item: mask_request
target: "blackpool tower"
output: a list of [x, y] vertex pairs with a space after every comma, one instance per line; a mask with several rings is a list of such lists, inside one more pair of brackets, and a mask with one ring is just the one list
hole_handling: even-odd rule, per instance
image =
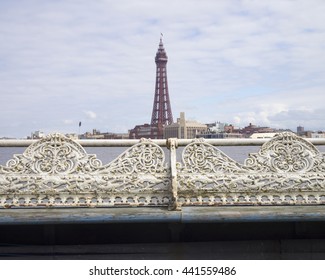
[[163, 129], [165, 125], [169, 125], [173, 123], [173, 119], [170, 102], [168, 88], [167, 75], [167, 71], [166, 67], [168, 58], [163, 45], [162, 38], [160, 40], [159, 47], [155, 57], [156, 69], [156, 74], [155, 93], [152, 113], [151, 124], [151, 139], [163, 139]]

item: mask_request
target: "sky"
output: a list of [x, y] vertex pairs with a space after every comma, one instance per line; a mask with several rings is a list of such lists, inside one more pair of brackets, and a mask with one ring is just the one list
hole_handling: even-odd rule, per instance
[[45, 132], [78, 133], [81, 120], [80, 133], [97, 129], [104, 132], [126, 133], [136, 125], [150, 123], [154, 97], [156, 64], [154, 60], [161, 35], [168, 56], [167, 73], [170, 99], [174, 120], [184, 111], [187, 119], [208, 123], [218, 121], [243, 127], [251, 123], [261, 126], [296, 130], [299, 125], [308, 130], [325, 130], [325, 19], [325, 0], [274, 0], [270, 1], [252, 0], [167, 0], [163, 1], [105, 0], [0, 0], [0, 137], [12, 137], [23, 138], [38, 130]]

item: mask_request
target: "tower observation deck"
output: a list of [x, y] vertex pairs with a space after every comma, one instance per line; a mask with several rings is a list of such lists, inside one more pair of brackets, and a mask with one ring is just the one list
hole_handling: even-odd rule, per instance
[[166, 67], [168, 59], [166, 52], [163, 45], [162, 38], [160, 40], [159, 47], [155, 57], [156, 69], [156, 74], [155, 93], [152, 113], [151, 124], [151, 139], [163, 139], [163, 128], [165, 125], [169, 125], [173, 123], [173, 119], [170, 102], [169, 95], [167, 77], [167, 71]]

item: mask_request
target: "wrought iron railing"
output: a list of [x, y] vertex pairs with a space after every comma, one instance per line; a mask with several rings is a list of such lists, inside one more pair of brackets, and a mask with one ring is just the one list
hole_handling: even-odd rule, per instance
[[[292, 133], [285, 132], [277, 135], [272, 140], [234, 139], [200, 139], [186, 140], [173, 138], [166, 140], [73, 140], [60, 134], [51, 134], [40, 140], [0, 140], [0, 146], [28, 147], [22, 154], [16, 155], [4, 165], [0, 165], [0, 207], [6, 208], [53, 207], [149, 207], [154, 206], [167, 207], [171, 210], [179, 210], [183, 206], [255, 205], [314, 205], [325, 204], [325, 157], [314, 145], [325, 145], [324, 139], [305, 140]], [[262, 145], [258, 152], [250, 154], [243, 164], [231, 159], [215, 146], [232, 146], [234, 145]], [[86, 146], [115, 147], [130, 147], [108, 164], [103, 165], [96, 155], [89, 154], [84, 150]], [[179, 146], [184, 146], [181, 160], [177, 160], [176, 152]], [[168, 157], [162, 148], [167, 146], [169, 153]]]

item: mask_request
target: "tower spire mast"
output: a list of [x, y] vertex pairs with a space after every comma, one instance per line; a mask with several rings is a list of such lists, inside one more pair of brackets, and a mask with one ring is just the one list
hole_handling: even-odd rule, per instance
[[169, 96], [167, 76], [167, 69], [166, 67], [168, 59], [162, 40], [163, 33], [161, 33], [159, 46], [155, 57], [156, 69], [156, 74], [155, 93], [152, 113], [151, 124], [151, 139], [163, 139], [163, 127], [173, 123], [173, 119], [170, 102]]

